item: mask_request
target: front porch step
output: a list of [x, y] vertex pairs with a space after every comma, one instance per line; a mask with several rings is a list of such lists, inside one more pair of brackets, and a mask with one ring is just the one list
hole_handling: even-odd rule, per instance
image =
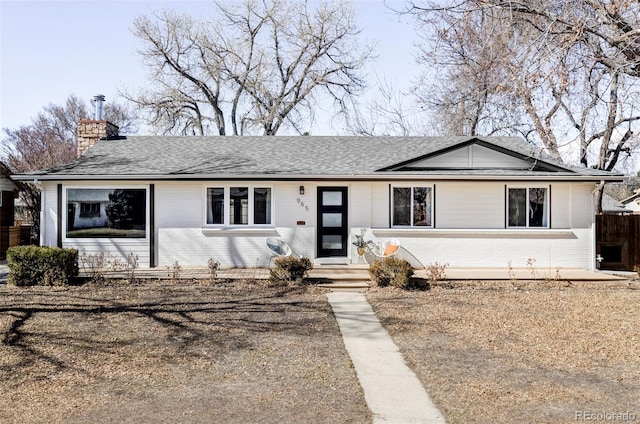
[[313, 260], [313, 266], [347, 266], [351, 264], [351, 259], [344, 257], [333, 257], [331, 258], [317, 258]]
[[370, 286], [366, 282], [362, 281], [330, 281], [332, 282], [321, 283], [316, 285], [319, 287], [327, 288], [333, 291], [338, 291], [361, 292], [366, 292]]
[[369, 281], [368, 266], [364, 266], [350, 265], [346, 266], [334, 265], [315, 265], [313, 269], [309, 273], [308, 277], [311, 279], [338, 281], [360, 281], [364, 282]]

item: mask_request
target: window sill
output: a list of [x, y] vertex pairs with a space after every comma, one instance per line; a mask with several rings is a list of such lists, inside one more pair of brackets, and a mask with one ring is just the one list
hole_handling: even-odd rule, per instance
[[204, 235], [245, 235], [268, 236], [270, 235], [277, 236], [279, 235], [274, 227], [205, 227], [201, 229]]
[[509, 238], [516, 239], [521, 238], [560, 239], [577, 238], [576, 234], [570, 229], [532, 229], [528, 228], [494, 229], [436, 229], [430, 228], [426, 229], [408, 228], [393, 228], [389, 229], [372, 229], [372, 234], [377, 237], [407, 237], [444, 238]]

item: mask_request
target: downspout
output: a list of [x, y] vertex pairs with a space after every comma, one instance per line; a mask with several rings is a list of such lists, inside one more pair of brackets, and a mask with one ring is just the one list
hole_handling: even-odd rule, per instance
[[149, 188], [149, 248], [150, 259], [149, 268], [156, 268], [156, 236], [155, 213], [155, 184], [150, 184]]
[[[596, 184], [592, 192], [591, 201], [592, 228], [591, 259], [592, 257], [591, 266], [591, 270], [597, 270], [598, 268], [597, 248], [596, 219], [595, 202], [594, 204], [595, 195], [598, 190], [598, 184]], [[601, 180], [599, 184], [604, 188], [604, 180]]]
[[57, 247], [62, 248], [63, 246], [63, 237], [62, 232], [64, 215], [63, 217], [63, 210], [64, 206], [62, 201], [63, 193], [63, 184], [57, 184], [57, 220], [56, 225], [57, 229], [56, 234], [56, 243]]
[[44, 211], [45, 203], [45, 193], [43, 189], [42, 185], [37, 178], [33, 180], [33, 184], [39, 188], [41, 195], [41, 200], [40, 198], [41, 205], [39, 215], [40, 224], [39, 233], [39, 245], [44, 246], [45, 222], [44, 217], [45, 215]]

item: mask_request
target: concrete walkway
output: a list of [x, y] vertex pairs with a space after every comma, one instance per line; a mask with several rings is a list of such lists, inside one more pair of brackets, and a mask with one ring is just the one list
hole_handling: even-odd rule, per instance
[[364, 393], [365, 400], [373, 415], [373, 423], [446, 423], [443, 415], [437, 408], [415, 374], [408, 367], [398, 349], [375, 315], [364, 294], [353, 292], [330, 292], [327, 296], [337, 320], [344, 339], [345, 346], [351, 358]]
[[7, 267], [6, 261], [0, 261], [0, 285], [8, 283], [7, 282], [7, 280], [9, 272], [8, 265]]

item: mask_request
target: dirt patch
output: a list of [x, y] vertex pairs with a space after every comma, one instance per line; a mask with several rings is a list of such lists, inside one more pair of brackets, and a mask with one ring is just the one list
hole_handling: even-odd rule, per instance
[[153, 283], [149, 284], [20, 289], [0, 286], [0, 423], [66, 422], [196, 423], [207, 422], [244, 423], [321, 422], [365, 423], [371, 419], [338, 328], [322, 290], [311, 288], [276, 288], [244, 283], [218, 285]]
[[533, 283], [520, 285], [524, 289], [483, 283], [453, 286], [457, 288], [435, 287], [427, 292], [409, 292], [393, 289], [375, 290], [368, 297], [380, 319], [450, 423], [571, 423], [581, 421], [579, 414], [626, 413], [640, 422], [640, 315], [638, 311], [640, 291], [623, 288], [594, 289], [540, 286]]

